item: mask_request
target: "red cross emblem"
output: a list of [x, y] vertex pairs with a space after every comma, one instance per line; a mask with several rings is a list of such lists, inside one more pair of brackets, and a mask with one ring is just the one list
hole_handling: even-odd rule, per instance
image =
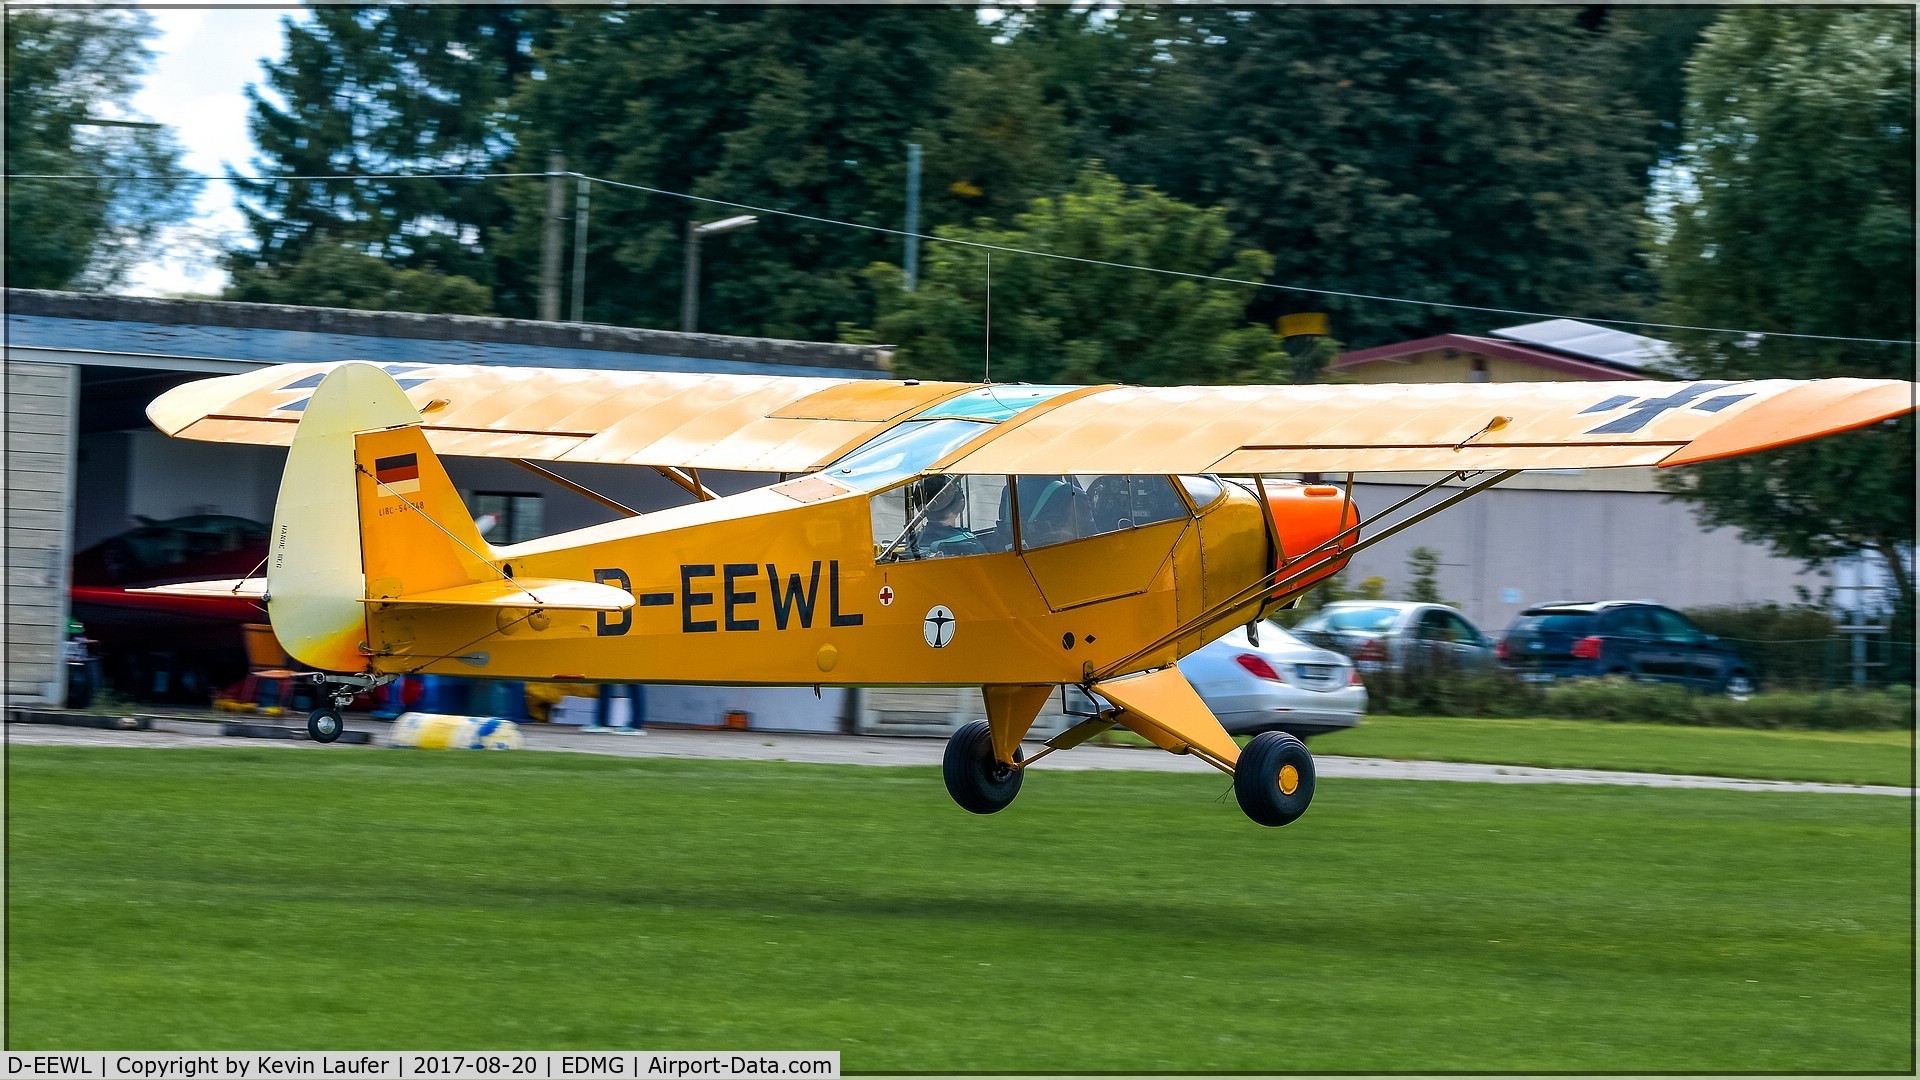
[[884, 606], [890, 606], [895, 596], [894, 592], [889, 585], [883, 585], [878, 595], [880, 603]]

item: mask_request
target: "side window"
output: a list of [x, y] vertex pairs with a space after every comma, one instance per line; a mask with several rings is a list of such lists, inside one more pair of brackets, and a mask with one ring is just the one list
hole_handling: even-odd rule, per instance
[[1606, 633], [1632, 637], [1646, 637], [1655, 635], [1654, 624], [1646, 610], [1639, 608], [1622, 608], [1609, 613], [1605, 621]]
[[540, 537], [544, 532], [544, 513], [543, 496], [534, 493], [493, 492], [475, 491], [468, 499], [472, 514], [483, 538], [494, 544], [514, 544]]
[[1690, 623], [1678, 614], [1662, 608], [1646, 609], [1660, 637], [1670, 640], [1691, 641], [1698, 639], [1699, 634]]
[[995, 476], [964, 476], [945, 474], [919, 479], [874, 496], [870, 503], [876, 559], [890, 562], [974, 555], [1008, 550], [1011, 545], [1006, 477]]
[[1015, 482], [1023, 547], [1031, 549], [1187, 517], [1187, 511], [1166, 476], [1091, 475], [1021, 476]]
[[1460, 616], [1451, 612], [1443, 612], [1447, 626], [1447, 630], [1452, 641], [1463, 644], [1478, 644], [1480, 639], [1477, 631]]
[[1449, 629], [1445, 612], [1430, 610], [1421, 614], [1417, 629], [1417, 637], [1422, 640], [1443, 641], [1449, 640]]

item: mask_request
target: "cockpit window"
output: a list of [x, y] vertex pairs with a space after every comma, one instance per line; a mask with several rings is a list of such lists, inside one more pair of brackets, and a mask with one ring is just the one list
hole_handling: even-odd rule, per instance
[[888, 429], [822, 471], [824, 475], [860, 490], [877, 491], [924, 471], [965, 442], [988, 430], [990, 425], [968, 420], [909, 420]]
[[995, 553], [1009, 550], [1013, 543], [1007, 495], [1007, 476], [991, 476], [936, 474], [872, 496], [871, 511], [876, 559], [881, 563]]
[[918, 415], [920, 419], [940, 419], [959, 418], [985, 420], [995, 422], [1005, 420], [1068, 391], [1082, 388], [1073, 386], [990, 385], [958, 396], [935, 406]]
[[1165, 476], [1089, 475], [1023, 476], [1015, 480], [1021, 526], [1021, 545], [1025, 550], [1182, 518], [1188, 513]]

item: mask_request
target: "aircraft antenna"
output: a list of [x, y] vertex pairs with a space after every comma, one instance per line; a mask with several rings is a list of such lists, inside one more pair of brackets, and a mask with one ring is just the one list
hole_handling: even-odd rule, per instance
[[991, 271], [992, 251], [987, 251], [986, 256], [985, 283], [985, 333], [983, 342], [984, 352], [984, 382], [991, 383], [990, 365], [991, 361]]

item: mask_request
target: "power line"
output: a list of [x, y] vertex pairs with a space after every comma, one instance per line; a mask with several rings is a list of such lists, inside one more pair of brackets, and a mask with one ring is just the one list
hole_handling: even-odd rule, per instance
[[1544, 319], [1565, 319], [1608, 325], [1827, 342], [1914, 346], [1914, 340], [1840, 336], [1663, 323], [1643, 320], [1611, 319], [1436, 301], [1247, 280], [965, 240], [795, 212], [603, 178], [568, 170], [559, 172], [238, 175], [215, 176], [168, 175], [7, 174], [7, 180], [247, 181], [251, 182], [359, 180], [552, 178], [559, 175], [617, 188], [832, 226], [857, 229], [879, 234], [1090, 265], [1300, 294], [1422, 306], [1428, 308]]

